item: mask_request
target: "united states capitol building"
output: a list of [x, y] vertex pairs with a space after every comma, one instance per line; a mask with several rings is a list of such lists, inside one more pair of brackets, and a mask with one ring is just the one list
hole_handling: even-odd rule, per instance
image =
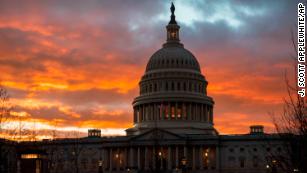
[[276, 171], [274, 165], [277, 161], [272, 159], [272, 153], [282, 154], [282, 144], [276, 135], [264, 133], [263, 126], [257, 125], [251, 126], [250, 133], [239, 135], [220, 135], [214, 127], [214, 98], [208, 96], [207, 89], [208, 83], [195, 56], [180, 42], [179, 31], [180, 27], [175, 20], [175, 7], [171, 5], [171, 18], [166, 28], [167, 38], [161, 49], [157, 50], [149, 59], [145, 72], [139, 83], [139, 95], [133, 101], [133, 127], [126, 130], [126, 136], [106, 137], [101, 137], [101, 131], [96, 129], [89, 130], [88, 138], [47, 140], [37, 142], [28, 142], [16, 143], [8, 141], [4, 142], [8, 148], [5, 161], [1, 163], [2, 170], [9, 172], [24, 173], [93, 173], [156, 172], [223, 173], [264, 173]]

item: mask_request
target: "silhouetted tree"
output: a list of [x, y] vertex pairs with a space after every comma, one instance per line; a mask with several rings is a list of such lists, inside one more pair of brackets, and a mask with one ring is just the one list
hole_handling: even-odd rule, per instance
[[0, 133], [1, 137], [5, 138], [4, 133], [4, 128], [3, 128], [5, 124], [9, 121], [11, 117], [10, 118], [11, 107], [9, 101], [9, 96], [6, 90], [6, 89], [1, 86], [0, 87]]
[[[287, 72], [285, 78], [285, 82], [287, 90], [287, 96], [284, 100], [284, 106], [283, 113], [278, 116], [273, 116], [273, 122], [275, 126], [276, 130], [280, 137], [283, 142], [284, 146], [283, 150], [285, 157], [277, 154], [273, 154], [273, 159], [278, 161], [278, 166], [284, 171], [288, 173], [291, 172], [298, 172], [307, 173], [307, 118], [306, 97], [302, 97], [298, 94], [299, 88], [297, 85], [296, 75], [294, 80], [290, 80]], [[292, 42], [296, 55], [291, 57], [294, 61], [294, 75], [297, 71], [297, 51], [296, 40], [292, 31]], [[306, 61], [304, 64], [306, 65]]]
[[[5, 88], [4, 88], [0, 86], [0, 136], [1, 134], [0, 138], [5, 138], [6, 136], [5, 137], [6, 132], [4, 132], [4, 127], [6, 123], [10, 120], [10, 115], [11, 107], [9, 103], [9, 96]], [[0, 139], [0, 172], [2, 173], [9, 172], [10, 168], [9, 164], [9, 158], [10, 150], [8, 146], [9, 141], [7, 141], [4, 139]]]

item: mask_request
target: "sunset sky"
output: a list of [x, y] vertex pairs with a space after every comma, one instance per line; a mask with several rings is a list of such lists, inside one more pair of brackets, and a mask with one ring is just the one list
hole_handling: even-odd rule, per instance
[[[17, 1], [12, 0], [0, 0], [0, 82], [7, 89], [14, 107], [12, 114], [21, 118], [24, 128], [36, 129], [44, 136], [50, 135], [49, 131], [56, 128], [63, 133], [78, 130], [84, 132], [89, 128], [101, 128], [104, 135], [117, 134], [124, 134], [124, 129], [132, 126], [132, 99], [138, 95], [138, 83], [152, 54], [162, 46], [166, 39], [166, 26], [169, 20], [170, 1], [162, 0], [63, 0], [38, 1], [32, 0]], [[283, 99], [286, 95], [284, 76], [287, 69], [291, 73], [293, 62], [290, 57], [294, 53], [291, 41], [291, 30], [295, 30], [297, 1], [290, 0], [236, 1], [175, 0], [177, 22], [181, 25], [180, 35], [182, 43], [197, 57], [202, 71], [209, 83], [208, 94], [215, 100], [214, 115], [215, 128], [222, 134], [248, 133], [248, 125], [263, 124], [268, 132], [273, 130], [269, 112], [280, 113], [283, 105]], [[12, 121], [7, 127], [16, 127], [19, 123]]]

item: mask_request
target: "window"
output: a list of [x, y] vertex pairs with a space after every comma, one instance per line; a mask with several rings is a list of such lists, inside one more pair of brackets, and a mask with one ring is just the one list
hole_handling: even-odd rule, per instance
[[228, 158], [229, 166], [234, 167], [236, 167], [235, 163], [236, 161], [235, 157], [233, 156], [229, 156]]
[[165, 111], [165, 117], [168, 118], [169, 116], [168, 106], [166, 106], [164, 107]]
[[162, 104], [158, 106], [159, 112], [159, 118], [161, 121], [162, 117], [163, 109], [163, 104]]
[[182, 115], [185, 120], [187, 116], [186, 112], [186, 108], [185, 104], [183, 104], [182, 109]]
[[253, 167], [256, 167], [254, 168], [258, 167], [258, 157], [257, 156], [253, 156]]
[[241, 169], [242, 168], [244, 168], [245, 164], [245, 158], [241, 157], [239, 159]]
[[180, 118], [181, 118], [181, 113], [182, 115], [181, 110], [181, 109], [178, 105], [177, 112], [177, 117]]
[[175, 107], [173, 106], [171, 106], [171, 116], [173, 120], [175, 117]]

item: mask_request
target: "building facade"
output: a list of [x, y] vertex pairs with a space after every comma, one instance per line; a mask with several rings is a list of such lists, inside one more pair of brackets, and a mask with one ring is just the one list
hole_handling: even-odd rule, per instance
[[179, 38], [179, 31], [180, 27], [177, 23], [174, 14], [175, 8], [172, 3], [170, 21], [166, 27], [167, 33], [167, 38], [161, 49], [155, 52], [151, 57], [139, 84], [140, 92], [133, 102], [133, 116], [134, 126], [126, 130], [127, 136], [107, 137], [101, 137], [100, 130], [90, 130], [88, 138], [48, 140], [37, 142], [24, 142], [15, 144], [14, 152], [16, 152], [14, 172], [21, 173], [97, 173], [107, 172], [111, 173], [130, 172], [183, 172], [198, 173], [202, 172], [213, 173], [263, 173], [275, 171], [274, 165], [276, 161], [271, 159], [272, 153], [282, 153], [282, 143], [277, 136], [264, 133], [263, 126], [251, 126], [251, 133], [242, 135], [220, 135], [214, 127], [213, 99], [207, 95], [207, 87], [208, 83], [205, 77], [201, 72], [200, 66], [194, 55], [184, 47]]

